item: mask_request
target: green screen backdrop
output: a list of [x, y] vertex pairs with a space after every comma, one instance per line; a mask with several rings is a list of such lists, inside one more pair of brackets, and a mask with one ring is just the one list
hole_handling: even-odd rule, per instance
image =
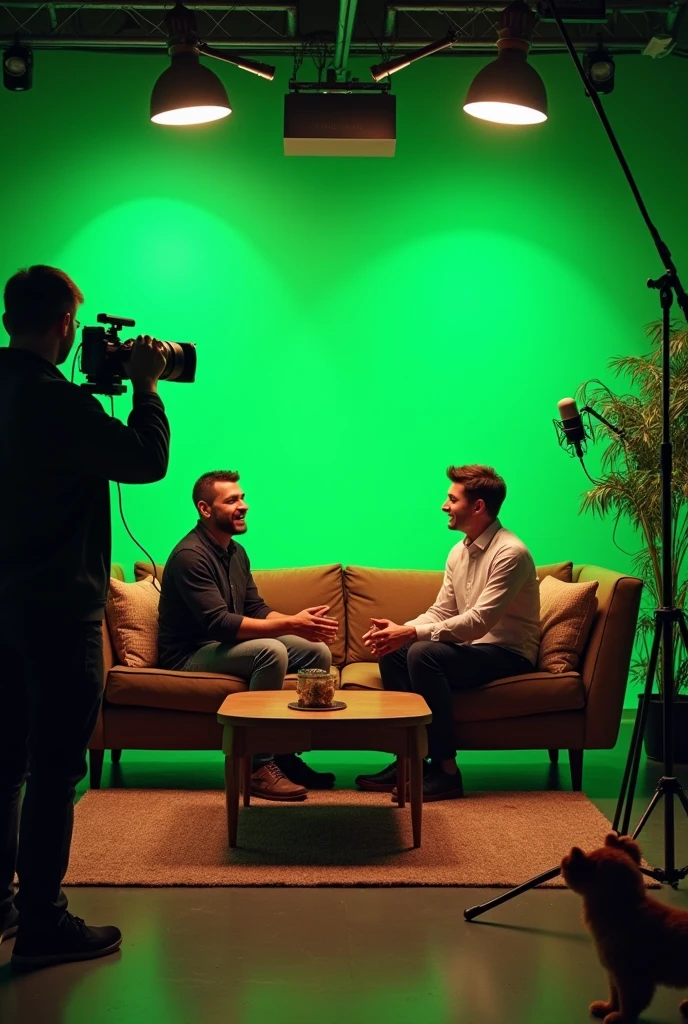
[[[501, 520], [529, 544], [538, 563], [568, 558], [628, 570], [631, 561], [612, 544], [610, 525], [577, 513], [586, 482], [579, 465], [558, 449], [552, 424], [557, 401], [590, 376], [612, 381], [606, 363], [612, 355], [645, 350], [644, 325], [658, 316], [657, 299], [644, 282], [662, 270], [603, 131], [567, 56], [535, 57], [549, 91], [550, 121], [521, 130], [482, 124], [461, 113], [463, 96], [483, 58], [427, 60], [396, 75], [398, 151], [394, 159], [284, 158], [281, 113], [292, 62], [281, 60], [273, 84], [217, 64], [235, 112], [220, 124], [174, 130], [149, 123], [149, 92], [167, 57], [38, 52], [32, 92], [0, 92], [0, 114], [6, 139], [0, 265], [3, 281], [19, 267], [42, 261], [65, 269], [86, 293], [80, 321], [91, 325], [100, 311], [136, 318], [138, 329], [165, 339], [197, 342], [199, 363], [196, 385], [160, 384], [173, 433], [170, 471], [160, 484], [124, 488], [125, 509], [132, 531], [160, 561], [196, 520], [190, 498], [193, 481], [209, 468], [240, 469], [250, 507], [247, 546], [255, 568], [338, 562], [393, 567], [440, 568], [453, 541], [441, 511], [448, 463], [493, 463], [510, 487]], [[615, 93], [603, 99], [654, 218], [688, 277], [688, 225], [682, 175], [688, 155], [685, 103], [688, 66], [676, 58], [618, 57]], [[137, 552], [115, 515], [113, 556], [130, 574]], [[116, 413], [127, 416], [129, 395], [116, 399]], [[354, 74], [367, 80], [367, 63], [354, 62]]]

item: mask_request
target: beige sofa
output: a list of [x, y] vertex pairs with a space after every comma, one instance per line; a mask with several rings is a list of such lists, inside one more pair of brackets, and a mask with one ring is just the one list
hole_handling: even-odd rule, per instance
[[[538, 567], [538, 576], [552, 575], [569, 582], [598, 580], [598, 609], [578, 671], [555, 674], [543, 672], [506, 678], [454, 696], [455, 734], [458, 750], [545, 749], [555, 761], [560, 748], [568, 750], [573, 789], [582, 789], [583, 750], [614, 747], [618, 733], [642, 588], [641, 580], [592, 565], [573, 566], [570, 562]], [[186, 750], [221, 749], [221, 730], [215, 715], [226, 694], [247, 689], [244, 680], [214, 673], [190, 673], [149, 668], [134, 668], [118, 664], [106, 620], [104, 634], [106, 684], [101, 713], [90, 744], [90, 786], [99, 787], [105, 749], [117, 761], [123, 749]], [[253, 572], [260, 591], [269, 605], [290, 614], [310, 605], [327, 604], [343, 626], [332, 647], [333, 665], [340, 671], [342, 688], [382, 688], [379, 669], [360, 640], [372, 617], [385, 616], [402, 623], [426, 609], [437, 595], [443, 572], [380, 569], [335, 565]], [[151, 572], [150, 564], [136, 563], [135, 573], [138, 580]], [[286, 677], [285, 688], [294, 687], [296, 677]], [[123, 580], [122, 568], [114, 566], [113, 575]]]

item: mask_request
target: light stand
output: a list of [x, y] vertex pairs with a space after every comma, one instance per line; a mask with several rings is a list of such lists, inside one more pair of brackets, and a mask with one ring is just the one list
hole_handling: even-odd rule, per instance
[[[661, 391], [662, 439], [660, 451], [662, 575], [662, 606], [655, 611], [655, 630], [642, 705], [637, 716], [614, 823], [616, 831], [626, 799], [622, 832], [628, 831], [647, 710], [661, 650], [662, 655], [664, 772], [651, 801], [634, 832], [634, 837], [639, 834], [660, 800], [664, 798], [664, 868], [643, 869], [645, 875], [674, 886], [688, 874], [688, 866], [678, 869], [675, 865], [675, 840], [674, 797], [678, 799], [688, 815], [688, 798], [674, 773], [673, 735], [674, 659], [674, 624], [678, 623], [683, 642], [688, 651], [688, 631], [684, 612], [676, 607], [672, 571], [672, 486], [673, 458], [670, 422], [671, 357], [670, 350], [670, 314], [674, 294], [686, 320], [688, 320], [688, 296], [682, 286], [669, 249], [651, 220], [641, 195], [600, 100], [582, 65], [554, 0], [548, 0], [548, 5], [585, 88], [599, 116], [665, 269], [664, 273], [658, 280], [648, 280], [647, 286], [659, 291], [662, 313], [662, 386]], [[464, 910], [464, 917], [468, 921], [559, 875], [561, 870], [557, 865], [487, 903]]]

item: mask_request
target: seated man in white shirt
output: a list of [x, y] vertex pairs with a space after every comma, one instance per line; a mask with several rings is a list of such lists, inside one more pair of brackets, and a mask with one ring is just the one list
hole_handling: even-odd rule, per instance
[[[449, 529], [464, 532], [466, 538], [453, 547], [447, 560], [443, 583], [435, 603], [426, 612], [401, 626], [388, 619], [373, 619], [363, 641], [378, 658], [384, 689], [414, 691], [423, 696], [434, 715], [428, 733], [430, 763], [424, 767], [424, 801], [463, 796], [462, 778], [456, 763], [456, 747], [453, 732], [452, 691], [477, 687], [500, 678], [534, 671], [540, 636], [539, 588], [532, 556], [521, 540], [504, 528], [497, 517], [507, 492], [505, 482], [490, 466], [472, 465], [447, 469], [451, 485], [442, 510], [449, 515]], [[360, 775], [355, 782], [362, 789], [394, 792], [396, 783], [396, 762], [374, 775]]]

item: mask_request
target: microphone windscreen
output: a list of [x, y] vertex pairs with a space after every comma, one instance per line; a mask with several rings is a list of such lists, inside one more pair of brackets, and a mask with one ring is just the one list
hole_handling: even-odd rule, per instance
[[569, 397], [559, 401], [558, 405], [558, 409], [561, 420], [568, 420], [579, 416], [579, 412], [577, 404], [574, 399]]

